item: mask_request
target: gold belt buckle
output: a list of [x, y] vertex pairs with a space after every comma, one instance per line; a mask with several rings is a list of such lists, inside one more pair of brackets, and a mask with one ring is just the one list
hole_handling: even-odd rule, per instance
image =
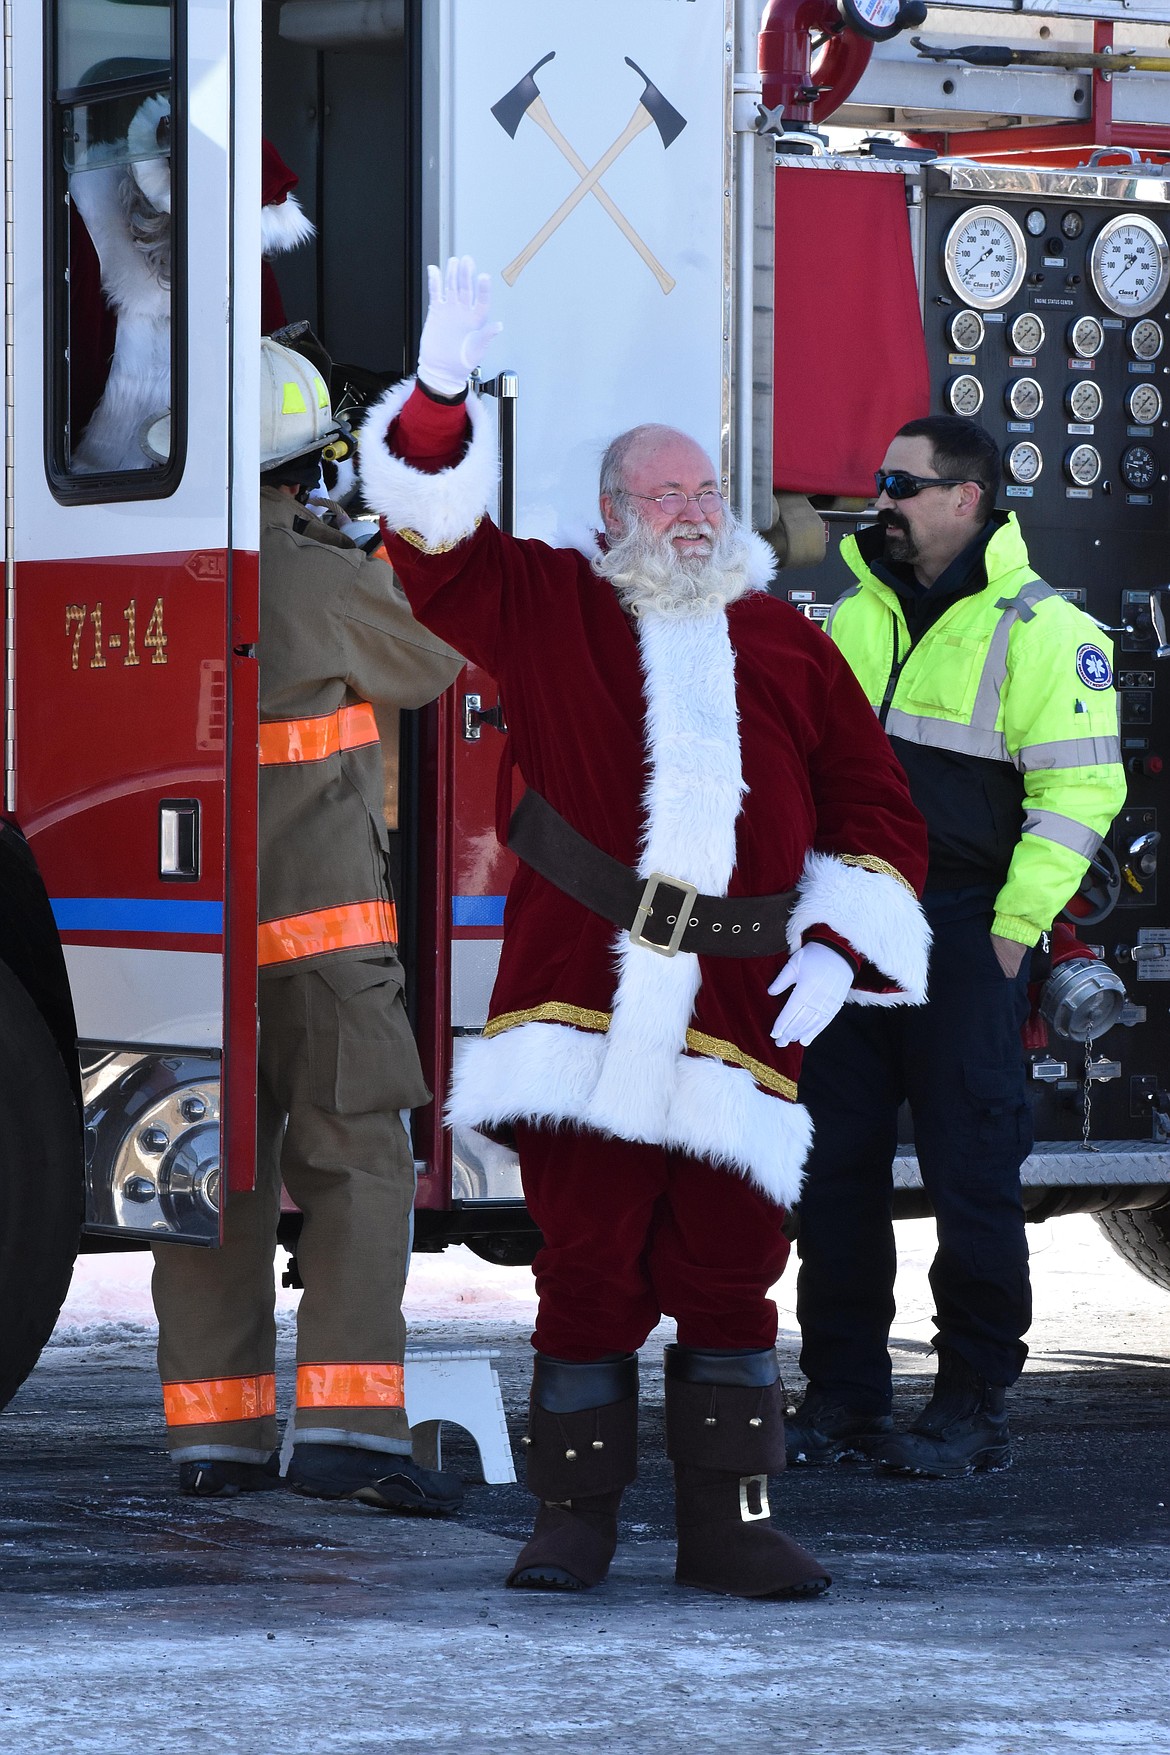
[[[697, 887], [667, 874], [655, 871], [646, 880], [629, 934], [631, 942], [667, 957], [673, 957], [679, 950], [698, 897]], [[645, 937], [643, 929], [653, 912], [653, 902], [660, 885], [667, 885], [683, 893], [683, 897], [667, 943], [657, 943]]]

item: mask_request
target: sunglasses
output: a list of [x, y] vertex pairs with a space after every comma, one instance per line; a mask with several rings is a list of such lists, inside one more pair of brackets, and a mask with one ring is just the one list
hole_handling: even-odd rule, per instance
[[[968, 478], [932, 478], [917, 476], [904, 470], [880, 471], [873, 473], [878, 497], [884, 492], [891, 500], [899, 501], [914, 497], [927, 488], [936, 488], [963, 485]], [[986, 484], [976, 483], [981, 486]]]

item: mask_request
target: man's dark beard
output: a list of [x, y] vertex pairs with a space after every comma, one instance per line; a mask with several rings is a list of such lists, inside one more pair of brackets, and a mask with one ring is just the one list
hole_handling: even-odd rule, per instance
[[882, 513], [879, 520], [883, 535], [885, 559], [902, 564], [913, 564], [918, 560], [919, 554], [907, 522], [898, 514]]

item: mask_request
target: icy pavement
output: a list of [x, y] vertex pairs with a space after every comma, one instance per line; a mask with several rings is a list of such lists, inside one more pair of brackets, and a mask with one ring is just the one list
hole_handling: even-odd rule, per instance
[[[146, 1257], [88, 1257], [80, 1265], [57, 1341], [0, 1423], [0, 1752], [4, 1755], [371, 1755], [383, 1751], [719, 1751], [798, 1749], [811, 1755], [1170, 1755], [1170, 1512], [1170, 1298], [1125, 1267], [1087, 1218], [1032, 1227], [1037, 1312], [1032, 1361], [1012, 1401], [1019, 1456], [1014, 1471], [951, 1484], [905, 1482], [849, 1468], [791, 1472], [772, 1494], [781, 1520], [831, 1565], [835, 1590], [814, 1605], [749, 1604], [679, 1591], [673, 1586], [669, 1480], [662, 1453], [661, 1333], [645, 1348], [641, 1476], [627, 1498], [623, 1545], [607, 1586], [577, 1598], [530, 1597], [499, 1586], [530, 1514], [524, 1488], [472, 1486], [458, 1523], [418, 1522], [276, 1494], [209, 1505], [176, 1498], [162, 1447]], [[497, 1347], [513, 1438], [521, 1430], [534, 1300], [528, 1270], [499, 1270], [460, 1250], [414, 1260], [408, 1302], [414, 1341]], [[903, 1225], [894, 1354], [901, 1414], [916, 1405], [930, 1371], [929, 1224]], [[778, 1287], [784, 1376], [796, 1383], [793, 1280]], [[282, 1372], [287, 1387], [295, 1293], [280, 1290]], [[451, 1427], [449, 1458], [475, 1482], [474, 1451]]]

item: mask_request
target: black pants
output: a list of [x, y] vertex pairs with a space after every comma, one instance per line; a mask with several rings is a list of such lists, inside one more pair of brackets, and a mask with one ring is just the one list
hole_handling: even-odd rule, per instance
[[895, 1251], [891, 1212], [897, 1107], [909, 1101], [922, 1179], [936, 1216], [938, 1247], [930, 1272], [939, 1343], [959, 1353], [987, 1382], [1005, 1386], [1016, 1381], [1027, 1354], [1021, 1338], [1031, 1323], [1031, 1302], [1019, 1170], [1032, 1145], [1032, 1132], [1019, 1031], [1027, 1012], [1027, 955], [1016, 979], [1005, 978], [990, 942], [992, 899], [985, 889], [929, 893], [923, 901], [933, 929], [928, 1002], [917, 1008], [870, 1008], [849, 1004], [805, 1053], [799, 1091], [817, 1130], [799, 1208], [797, 1312], [802, 1334], [801, 1366], [810, 1382], [860, 1408], [887, 1412], [892, 1394], [887, 1342], [894, 1313]]

